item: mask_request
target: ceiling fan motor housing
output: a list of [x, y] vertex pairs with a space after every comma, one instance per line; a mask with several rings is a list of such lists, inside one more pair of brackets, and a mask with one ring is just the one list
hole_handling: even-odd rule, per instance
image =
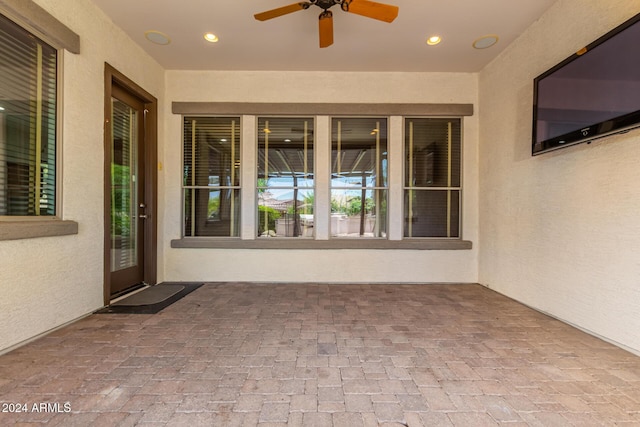
[[344, 0], [310, 0], [310, 3], [314, 4], [324, 10], [326, 10], [337, 4], [340, 4], [344, 3]]
[[329, 9], [338, 4], [344, 12], [348, 12], [389, 23], [393, 21], [398, 15], [398, 7], [369, 0], [307, 0], [259, 13], [254, 15], [255, 19], [263, 21], [307, 9], [312, 5], [316, 5], [323, 10], [319, 16], [319, 44], [320, 48], [325, 48], [333, 44], [333, 14]]

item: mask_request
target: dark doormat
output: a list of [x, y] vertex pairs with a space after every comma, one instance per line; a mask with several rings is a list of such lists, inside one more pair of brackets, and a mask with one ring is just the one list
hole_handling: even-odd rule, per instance
[[128, 297], [122, 299], [106, 307], [95, 312], [97, 314], [118, 313], [135, 314], [154, 314], [169, 306], [200, 287], [203, 283], [175, 282], [165, 282], [149, 287]]

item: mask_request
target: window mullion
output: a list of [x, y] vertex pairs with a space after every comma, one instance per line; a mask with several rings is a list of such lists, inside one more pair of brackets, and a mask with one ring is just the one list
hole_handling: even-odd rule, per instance
[[330, 232], [329, 230], [331, 207], [330, 199], [331, 167], [331, 145], [330, 118], [325, 115], [316, 117], [316, 130], [314, 143], [316, 144], [315, 157], [315, 164], [314, 168], [316, 180], [314, 217], [315, 235], [316, 240], [328, 240]]
[[255, 143], [257, 132], [257, 117], [253, 115], [244, 115], [242, 118], [242, 131], [241, 140], [243, 143], [241, 153], [241, 182], [243, 186], [241, 194], [241, 225], [240, 236], [242, 240], [256, 240], [255, 232], [257, 221], [257, 203], [258, 205], [257, 190], [255, 184], [257, 181], [257, 144]]
[[388, 205], [387, 209], [388, 221], [388, 236], [389, 240], [402, 240], [403, 234], [404, 213], [402, 208], [403, 204], [403, 145], [403, 116], [390, 116], [389, 121], [388, 168], [389, 169], [388, 184]]

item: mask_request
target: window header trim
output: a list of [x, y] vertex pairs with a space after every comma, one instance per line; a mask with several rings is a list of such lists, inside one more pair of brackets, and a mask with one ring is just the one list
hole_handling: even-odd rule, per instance
[[357, 116], [362, 115], [381, 115], [385, 116], [394, 115], [407, 116], [411, 115], [422, 116], [472, 116], [474, 112], [474, 104], [396, 103], [288, 103], [237, 102], [172, 102], [172, 114], [191, 115], [227, 115], [231, 114], [260, 115], [326, 115], [330, 116], [341, 115]]
[[49, 44], [56, 49], [65, 49], [72, 53], [76, 54], [80, 54], [80, 37], [69, 28], [43, 8], [35, 3], [31, 0], [0, 0], [0, 13], [31, 33]]

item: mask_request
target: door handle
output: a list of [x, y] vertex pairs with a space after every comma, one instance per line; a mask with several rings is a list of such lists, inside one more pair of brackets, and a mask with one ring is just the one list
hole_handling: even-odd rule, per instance
[[[146, 219], [149, 217], [145, 214], [139, 214], [139, 218], [142, 219]], [[139, 206], [139, 208], [144, 209], [146, 208], [146, 204], [144, 203], [140, 203]]]

